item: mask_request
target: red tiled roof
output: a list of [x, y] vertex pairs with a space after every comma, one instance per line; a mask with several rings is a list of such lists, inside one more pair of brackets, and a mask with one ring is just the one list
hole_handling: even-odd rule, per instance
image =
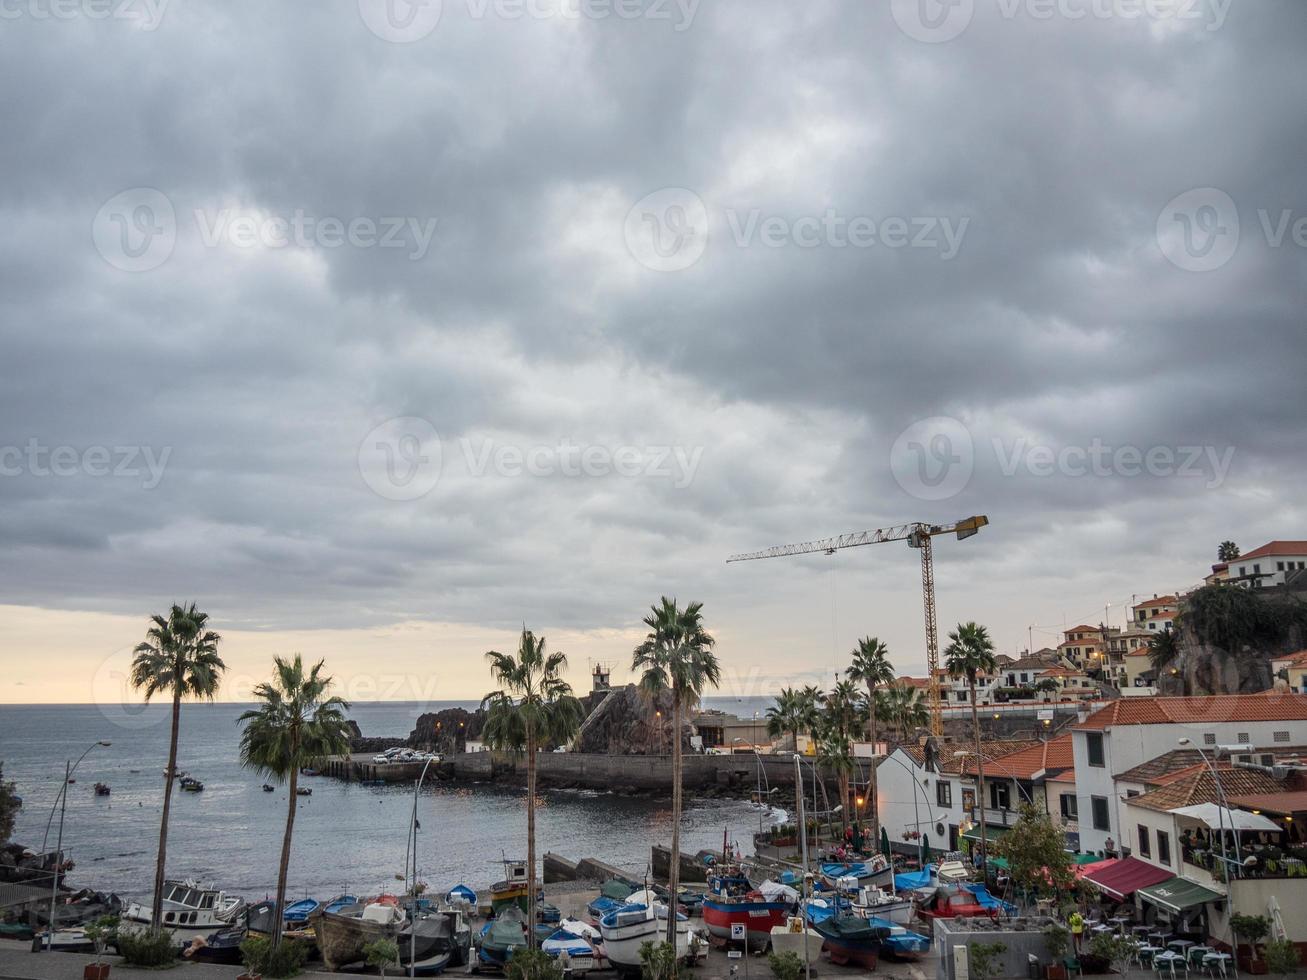
[[1178, 601], [1176, 595], [1165, 595], [1142, 601], [1132, 606], [1132, 609], [1148, 608], [1160, 605], [1174, 605]]
[[1074, 784], [1076, 781], [1076, 774], [1074, 768], [1070, 768], [1047, 778], [1051, 782], [1068, 783]]
[[1081, 624], [1064, 631], [1064, 633], [1085, 632], [1101, 632], [1100, 628]]
[[1256, 694], [1197, 697], [1121, 698], [1092, 714], [1083, 722], [1075, 726], [1075, 730], [1098, 731], [1117, 725], [1146, 724], [1209, 724], [1217, 722], [1260, 721], [1307, 721], [1307, 695], [1278, 691], [1269, 691]]
[[1272, 662], [1285, 663], [1289, 665], [1295, 665], [1307, 663], [1307, 649], [1300, 651], [1271, 658]]
[[[1034, 740], [994, 740], [981, 743], [981, 751], [985, 758], [987, 773], [991, 771], [992, 761], [1044, 744]], [[945, 773], [960, 774], [962, 765], [971, 761], [969, 757], [958, 758], [952, 754], [956, 751], [972, 752], [971, 746], [958, 743], [945, 743], [941, 748], [940, 770]], [[899, 746], [906, 753], [920, 766], [924, 764], [925, 752], [922, 746]]]
[[898, 686], [922, 689], [927, 689], [931, 687], [932, 683], [929, 678], [919, 678], [907, 676], [900, 676], [893, 683]]
[[[1020, 779], [1032, 779], [1035, 773], [1072, 768], [1074, 764], [1071, 735], [1067, 733], [1047, 742], [1037, 743], [1030, 747], [992, 760], [987, 757], [985, 766], [986, 776], [1001, 776]], [[972, 758], [962, 760], [966, 765], [963, 774], [978, 775], [978, 767]]]
[[1250, 552], [1241, 555], [1233, 561], [1240, 562], [1253, 559], [1286, 555], [1300, 556], [1307, 555], [1307, 541], [1300, 540], [1294, 541], [1280, 541], [1276, 540], [1268, 543]]
[[1289, 814], [1307, 811], [1307, 791], [1292, 791], [1269, 794], [1248, 794], [1229, 796], [1228, 800], [1232, 804], [1256, 810], [1262, 810], [1279, 814]]
[[1202, 757], [1196, 749], [1173, 749], [1114, 776], [1116, 780], [1156, 785], [1162, 785], [1172, 780], [1179, 773], [1187, 770], [1197, 763], [1202, 763]]
[[1049, 677], [1081, 677], [1086, 675], [1081, 671], [1076, 671], [1060, 666], [1045, 669], [1041, 671], [1042, 676]]
[[[1125, 800], [1126, 804], [1166, 812], [1180, 807], [1220, 801], [1221, 795], [1211, 773], [1201, 763], [1191, 775], [1145, 794]], [[1284, 783], [1256, 770], [1236, 768], [1220, 771], [1221, 788], [1228, 795], [1265, 794], [1281, 795]]]

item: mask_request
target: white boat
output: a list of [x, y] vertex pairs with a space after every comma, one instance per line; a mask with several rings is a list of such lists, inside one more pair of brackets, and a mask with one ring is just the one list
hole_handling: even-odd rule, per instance
[[[640, 947], [645, 942], [660, 942], [665, 940], [667, 910], [665, 904], [654, 907], [640, 903], [632, 903], [605, 914], [599, 922], [606, 957], [613, 966], [622, 971], [637, 971], [641, 968]], [[692, 933], [687, 917], [678, 913], [675, 934], [675, 945], [678, 959], [690, 954]]]
[[794, 952], [801, 960], [805, 958], [805, 940], [806, 942], [806, 957], [811, 960], [819, 959], [824, 940], [821, 934], [806, 926], [802, 916], [789, 916], [785, 925], [774, 926], [770, 931], [772, 951], [778, 954], [786, 952]]
[[583, 974], [600, 967], [601, 958], [597, 953], [593, 944], [587, 939], [561, 926], [541, 943], [541, 950], [557, 960], [564, 969], [574, 974]]
[[[204, 938], [215, 932], [237, 925], [246, 907], [245, 899], [235, 896], [229, 896], [220, 890], [205, 888], [192, 880], [166, 880], [162, 905], [162, 928], [171, 930], [178, 945], [189, 945], [195, 937]], [[133, 902], [122, 912], [120, 929], [148, 929], [151, 924], [151, 904]]]
[[888, 920], [897, 925], [906, 926], [911, 922], [914, 912], [914, 904], [910, 898], [902, 898], [881, 888], [864, 886], [859, 888], [849, 896], [851, 908], [854, 914], [862, 918], [879, 918]]

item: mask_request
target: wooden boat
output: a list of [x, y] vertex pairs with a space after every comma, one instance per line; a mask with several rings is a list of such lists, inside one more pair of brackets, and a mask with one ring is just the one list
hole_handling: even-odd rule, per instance
[[879, 959], [882, 939], [888, 935], [889, 930], [844, 910], [831, 907], [822, 902], [809, 902], [807, 909], [807, 918], [814, 929], [822, 936], [824, 947], [832, 963], [839, 965], [853, 963], [867, 970], [875, 970]]
[[180, 780], [180, 789], [185, 792], [197, 793], [204, 791], [204, 784], [199, 780], [194, 777], [186, 776]]
[[313, 898], [307, 898], [288, 904], [283, 910], [283, 920], [289, 927], [302, 926], [306, 924], [310, 915], [320, 907], [320, 903]]
[[893, 887], [893, 866], [883, 855], [878, 854], [861, 861], [841, 863], [831, 862], [821, 864], [820, 869], [823, 881], [827, 887], [834, 889], [840, 887], [841, 880], [849, 878], [856, 879], [857, 887], [871, 886], [884, 887]]
[[228, 965], [233, 965], [242, 963], [240, 945], [248, 935], [244, 929], [230, 929], [214, 933], [207, 937], [195, 937], [182, 951], [183, 958], [193, 962]]
[[[640, 948], [646, 942], [660, 942], [666, 940], [668, 907], [661, 904], [655, 907], [637, 902], [605, 914], [599, 924], [605, 954], [611, 966], [625, 973], [639, 972], [641, 967]], [[688, 955], [696, 943], [694, 935], [689, 928], [688, 917], [678, 912], [676, 922], [675, 945], [678, 958]]]
[[514, 951], [527, 946], [526, 919], [519, 909], [510, 906], [484, 926], [480, 934], [479, 960], [486, 965], [502, 968], [512, 957]]
[[[214, 889], [204, 888], [192, 880], [166, 880], [162, 905], [162, 923], [164, 928], [171, 930], [179, 946], [188, 944], [196, 937], [207, 938], [211, 933], [235, 927], [246, 913], [246, 901]], [[150, 928], [152, 911], [149, 903], [133, 902], [121, 914], [120, 930], [145, 930]]]
[[776, 926], [784, 926], [793, 903], [782, 900], [770, 900], [755, 888], [740, 869], [730, 866], [709, 875], [709, 886], [702, 903], [702, 916], [709, 933], [716, 937], [730, 940], [732, 926], [743, 924], [746, 930], [746, 945], [751, 949], [765, 949], [771, 941], [771, 931]]
[[309, 922], [316, 936], [324, 964], [333, 972], [364, 959], [362, 950], [366, 944], [382, 938], [395, 941], [407, 917], [403, 910], [396, 905], [373, 902], [362, 906], [355, 914], [352, 909], [339, 913], [332, 913], [319, 909], [310, 916]]
[[94, 783], [94, 792], [96, 796], [109, 796], [111, 793], [111, 787], [107, 784], [100, 782]]
[[787, 952], [792, 952], [801, 958], [819, 958], [825, 940], [821, 934], [807, 926], [802, 915], [788, 916], [785, 925], [774, 926], [770, 932], [771, 949], [778, 955]]
[[880, 918], [901, 926], [910, 925], [914, 912], [914, 904], [910, 898], [901, 898], [894, 894], [877, 887], [860, 887], [849, 897], [850, 909], [854, 914], [864, 918]]
[[518, 907], [524, 914], [529, 910], [527, 870], [525, 862], [504, 860], [505, 878], [490, 886], [492, 912], [497, 915], [509, 907]]

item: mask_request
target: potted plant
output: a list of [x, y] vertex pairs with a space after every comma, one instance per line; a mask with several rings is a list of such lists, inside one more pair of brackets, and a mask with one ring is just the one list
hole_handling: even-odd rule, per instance
[[398, 966], [399, 950], [395, 942], [388, 939], [378, 939], [364, 945], [362, 949], [367, 966], [378, 968], [380, 977], [384, 980], [386, 967], [392, 965]]
[[1003, 965], [999, 957], [1008, 950], [1006, 944], [1001, 942], [987, 943], [972, 942], [968, 944], [968, 957], [970, 973], [980, 980], [993, 980], [1002, 973]]
[[1247, 944], [1245, 954], [1244, 947], [1236, 946], [1236, 959], [1240, 970], [1250, 974], [1265, 974], [1268, 970], [1267, 962], [1259, 955], [1258, 945], [1270, 932], [1270, 919], [1262, 915], [1251, 915], [1236, 913], [1231, 918], [1230, 922], [1233, 933]]
[[1046, 949], [1053, 962], [1045, 967], [1045, 973], [1047, 980], [1066, 980], [1067, 974], [1065, 959], [1069, 948], [1070, 938], [1069, 930], [1059, 923], [1054, 922], [1048, 925], [1043, 931]]
[[1284, 977], [1297, 970], [1301, 962], [1298, 951], [1294, 943], [1286, 939], [1276, 939], [1265, 944], [1265, 963], [1269, 971], [1279, 976]]
[[109, 915], [95, 920], [84, 927], [85, 936], [93, 943], [96, 954], [96, 964], [88, 964], [84, 969], [84, 980], [108, 980], [111, 968], [109, 964], [103, 964], [102, 959], [106, 946], [117, 929], [118, 919]]
[[243, 941], [239, 946], [244, 972], [238, 976], [238, 980], [262, 980], [262, 971], [266, 967], [271, 944], [268, 939], [260, 937], [250, 937]]

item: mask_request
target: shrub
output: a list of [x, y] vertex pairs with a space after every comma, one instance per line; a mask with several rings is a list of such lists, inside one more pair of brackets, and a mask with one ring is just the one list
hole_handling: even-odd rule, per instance
[[1276, 939], [1267, 943], [1265, 949], [1265, 959], [1268, 971], [1276, 975], [1284, 976], [1297, 970], [1300, 964], [1298, 950], [1292, 942], [1286, 939]]
[[1001, 971], [1002, 965], [997, 958], [1007, 950], [1006, 944], [1001, 942], [989, 943], [972, 942], [968, 944], [970, 972], [974, 974], [980, 980], [993, 980]]
[[270, 940], [262, 937], [251, 937], [241, 943], [240, 948], [242, 959], [248, 973], [259, 974], [278, 980], [294, 976], [299, 973], [308, 952], [306, 944], [293, 940], [284, 940], [278, 948], [273, 948]]
[[641, 972], [643, 980], [668, 980], [676, 975], [676, 955], [675, 948], [667, 942], [644, 942], [640, 948]]
[[1269, 932], [1271, 923], [1268, 916], [1237, 913], [1231, 916], [1230, 924], [1233, 931], [1239, 937], [1253, 946], [1262, 941]]
[[362, 950], [367, 965], [378, 968], [380, 977], [384, 980], [386, 967], [392, 965], [399, 966], [399, 949], [395, 942], [388, 939], [378, 939], [363, 945]]
[[1055, 962], [1060, 962], [1066, 955], [1069, 947], [1070, 937], [1069, 929], [1058, 923], [1052, 923], [1043, 930], [1047, 952]]
[[172, 934], [166, 931], [133, 930], [118, 933], [117, 942], [119, 952], [127, 965], [150, 968], [168, 965], [175, 961], [177, 952]]
[[505, 969], [508, 980], [561, 980], [563, 973], [557, 962], [548, 954], [540, 950], [524, 949], [516, 949], [508, 962]]
[[1134, 944], [1131, 940], [1112, 933], [1099, 933], [1090, 940], [1089, 949], [1091, 955], [1103, 961], [1110, 967], [1123, 974], [1126, 972], [1128, 962], [1135, 949]]
[[101, 964], [105, 947], [114, 938], [119, 921], [116, 916], [103, 916], [86, 925], [83, 930], [87, 938], [93, 943], [96, 953], [96, 962], [97, 966]]
[[787, 951], [779, 954], [775, 953], [769, 954], [768, 961], [773, 974], [778, 980], [796, 980], [804, 971], [804, 962], [795, 952]]

